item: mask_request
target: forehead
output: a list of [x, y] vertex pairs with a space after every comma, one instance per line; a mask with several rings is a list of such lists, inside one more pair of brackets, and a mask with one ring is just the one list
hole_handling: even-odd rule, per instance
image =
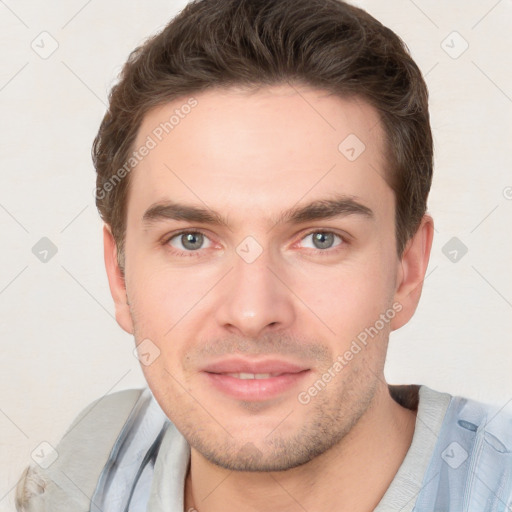
[[393, 199], [391, 191], [383, 179], [385, 166], [383, 134], [378, 114], [374, 108], [359, 99], [343, 99], [321, 90], [284, 86], [264, 87], [251, 93], [237, 89], [209, 90], [200, 94], [188, 96], [153, 109], [144, 117], [133, 148], [150, 147], [131, 173], [128, 200], [128, 215], [140, 218], [144, 209], [156, 202], [164, 200], [223, 207], [234, 212], [274, 212], [304, 200], [322, 199], [335, 192], [362, 198], [375, 207]]

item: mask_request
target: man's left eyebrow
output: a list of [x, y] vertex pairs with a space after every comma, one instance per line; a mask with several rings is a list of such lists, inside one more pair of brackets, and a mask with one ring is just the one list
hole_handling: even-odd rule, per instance
[[314, 201], [302, 207], [293, 208], [281, 214], [275, 224], [284, 223], [293, 223], [297, 224], [306, 222], [332, 218], [341, 216], [356, 215], [368, 218], [372, 221], [375, 217], [373, 210], [359, 202], [356, 198], [348, 196], [342, 196], [332, 199], [324, 199]]

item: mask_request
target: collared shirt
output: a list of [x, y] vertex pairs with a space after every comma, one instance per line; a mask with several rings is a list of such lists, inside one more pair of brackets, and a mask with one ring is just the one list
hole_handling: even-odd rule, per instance
[[[425, 386], [393, 387], [395, 399], [402, 399], [404, 405], [410, 405], [412, 409], [417, 401], [417, 414], [414, 435], [408, 451], [395, 477], [374, 512], [388, 512], [392, 511], [409, 512], [413, 511], [416, 498], [421, 490], [422, 482], [430, 460], [451, 398], [450, 394], [437, 392]], [[190, 448], [185, 440], [173, 426], [165, 434], [155, 466], [149, 501], [148, 512], [184, 511], [184, 484], [190, 457]]]
[[[74, 422], [57, 447], [58, 458], [48, 469], [31, 468], [18, 488], [18, 494], [29, 512], [70, 512], [184, 512], [184, 484], [190, 460], [190, 448], [186, 440], [162, 411], [148, 388], [141, 390], [129, 390], [105, 397], [91, 404]], [[415, 429], [410, 447], [392, 482], [374, 512], [512, 512], [512, 414], [507, 409], [436, 391], [423, 385], [389, 386], [390, 394], [400, 405], [417, 411]]]

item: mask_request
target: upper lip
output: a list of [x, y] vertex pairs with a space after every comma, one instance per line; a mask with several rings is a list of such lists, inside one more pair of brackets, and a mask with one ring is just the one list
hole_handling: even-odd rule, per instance
[[308, 368], [291, 362], [277, 359], [255, 360], [251, 360], [240, 358], [229, 358], [213, 362], [204, 367], [203, 370], [205, 372], [221, 374], [226, 373], [239, 373], [262, 374], [273, 374], [296, 373], [307, 370]]

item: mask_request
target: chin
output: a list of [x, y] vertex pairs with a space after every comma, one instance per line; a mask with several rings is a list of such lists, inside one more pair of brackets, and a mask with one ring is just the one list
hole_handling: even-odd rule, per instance
[[307, 434], [301, 433], [285, 438], [281, 436], [268, 437], [268, 433], [261, 436], [263, 441], [237, 440], [235, 436], [226, 435], [224, 440], [219, 440], [217, 435], [214, 442], [204, 439], [195, 431], [190, 437], [186, 436], [187, 440], [194, 450], [211, 463], [231, 471], [246, 472], [271, 472], [286, 471], [303, 465], [327, 451], [335, 445], [343, 435], [336, 435], [333, 431], [329, 437], [318, 433], [311, 433]]

